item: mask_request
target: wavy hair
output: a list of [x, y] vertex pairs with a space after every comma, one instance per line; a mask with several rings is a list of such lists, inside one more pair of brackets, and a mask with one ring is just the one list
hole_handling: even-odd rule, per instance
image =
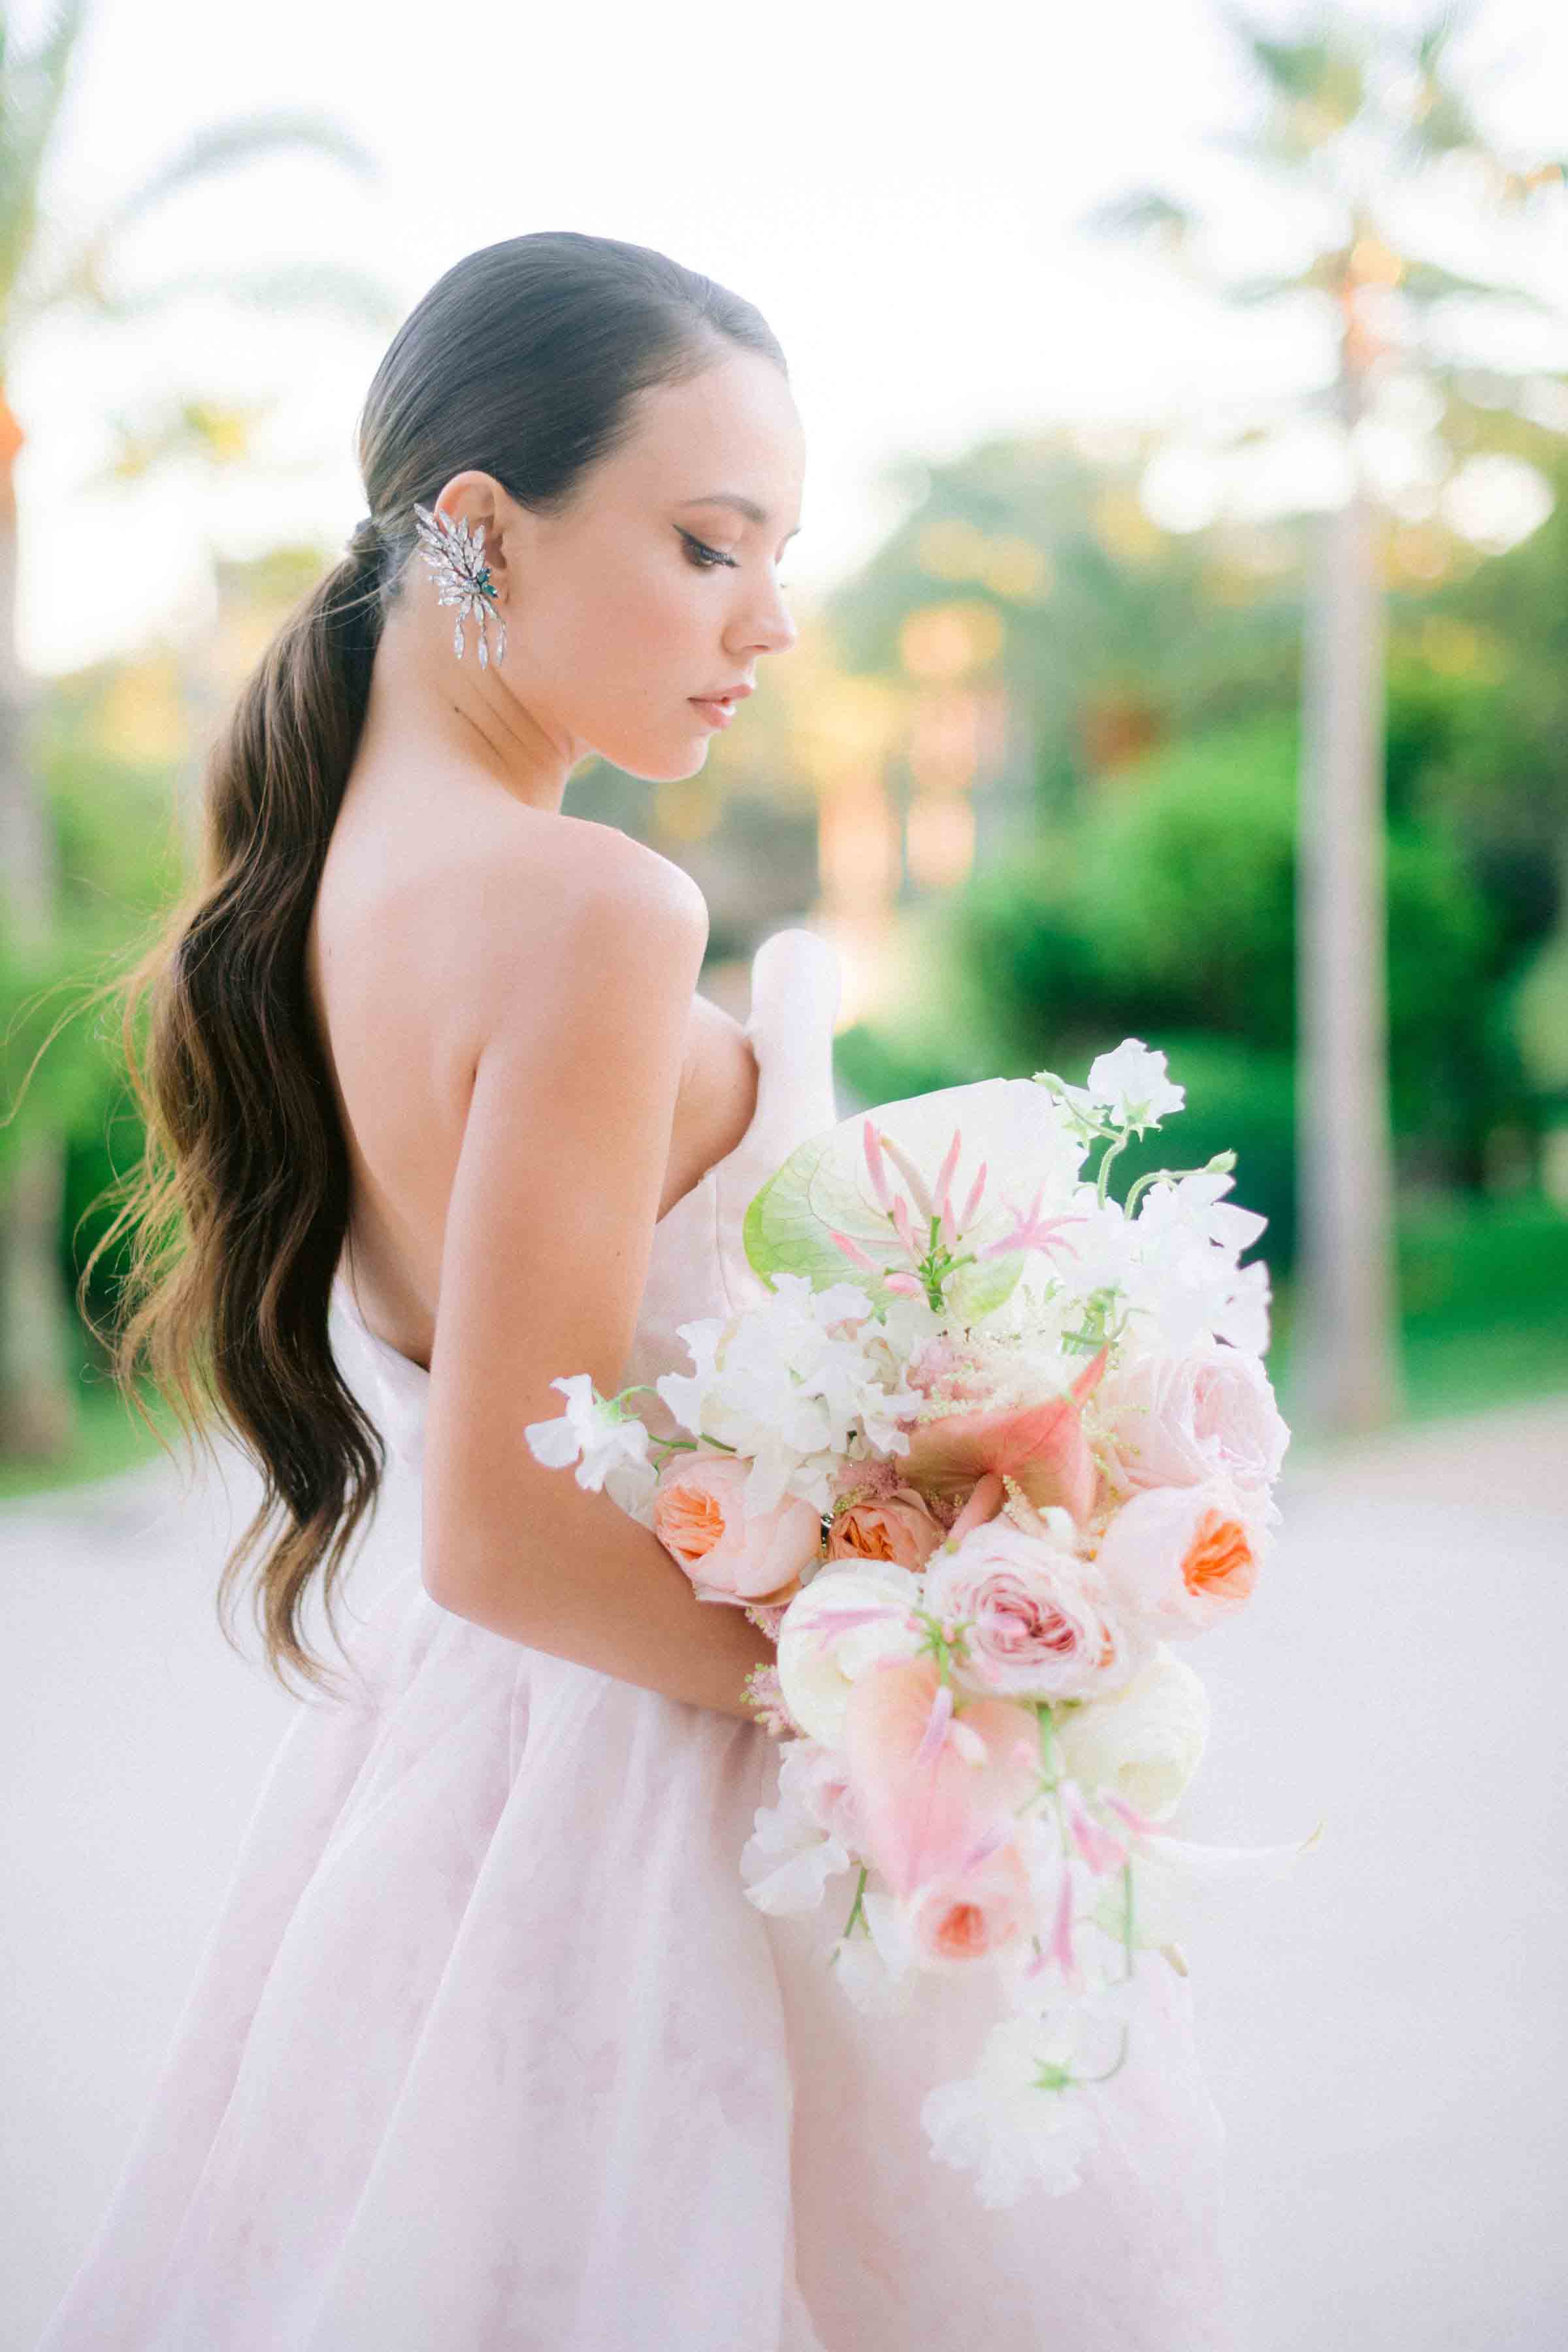
[[268, 1669], [288, 1689], [287, 1666], [321, 1688], [336, 1680], [303, 1639], [300, 1607], [318, 1570], [331, 1632], [334, 1585], [384, 1470], [384, 1443], [343, 1379], [328, 1337], [331, 1294], [350, 1211], [350, 1162], [305, 979], [307, 933], [327, 850], [363, 722], [379, 637], [416, 544], [415, 501], [431, 507], [452, 475], [472, 467], [491, 474], [522, 507], [548, 516], [566, 508], [588, 469], [631, 437], [637, 394], [700, 374], [730, 343], [763, 354], [787, 373], [783, 351], [754, 306], [654, 249], [608, 237], [560, 230], [521, 236], [472, 252], [440, 277], [399, 328], [373, 379], [357, 425], [358, 459], [369, 513], [343, 557], [290, 613], [245, 685], [205, 764], [200, 858], [194, 884], [148, 951], [117, 982], [126, 1061], [144, 1128], [141, 1164], [110, 1191], [121, 1204], [81, 1270], [79, 1307], [100, 1253], [124, 1236], [127, 1260], [107, 1345], [114, 1383], [153, 1429], [138, 1388], [143, 1368], [193, 1443], [224, 1427], [261, 1474], [262, 1497], [226, 1559], [216, 1592], [220, 1626], [232, 1645], [230, 1606], [247, 1569]]

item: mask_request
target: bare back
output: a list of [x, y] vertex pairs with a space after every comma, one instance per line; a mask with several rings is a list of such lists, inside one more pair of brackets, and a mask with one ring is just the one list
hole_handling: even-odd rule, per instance
[[[350, 1153], [351, 1199], [345, 1265], [365, 1322], [401, 1352], [427, 1367], [433, 1348], [444, 1234], [479, 1055], [500, 1008], [500, 991], [519, 986], [519, 939], [544, 972], [561, 922], [609, 845], [654, 856], [601, 824], [530, 807], [487, 781], [447, 772], [437, 793], [384, 770], [352, 776], [329, 847], [307, 941], [307, 981]], [[660, 1217], [741, 1139], [754, 1112], [758, 1071], [742, 1026], [700, 992], [694, 992], [658, 1212]]]

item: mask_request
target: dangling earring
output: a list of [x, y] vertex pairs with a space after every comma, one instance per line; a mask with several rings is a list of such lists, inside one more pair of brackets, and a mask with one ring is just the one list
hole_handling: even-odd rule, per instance
[[464, 622], [472, 617], [479, 621], [478, 655], [481, 669], [490, 661], [487, 625], [493, 609], [498, 629], [496, 661], [503, 660], [506, 648], [506, 625], [495, 602], [499, 594], [488, 567], [481, 560], [486, 528], [481, 524], [471, 535], [466, 518], [454, 526], [444, 512], [434, 513], [415, 501], [417, 533], [426, 562], [435, 576], [439, 604], [458, 605], [454, 624], [453, 650], [459, 660], [464, 653]]

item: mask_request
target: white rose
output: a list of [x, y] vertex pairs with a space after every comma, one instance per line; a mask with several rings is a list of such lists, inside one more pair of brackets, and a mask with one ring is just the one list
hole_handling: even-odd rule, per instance
[[1210, 1720], [1209, 1696], [1201, 1679], [1163, 1643], [1151, 1661], [1120, 1691], [1060, 1714], [1057, 1727], [1065, 1768], [1088, 1793], [1104, 1784], [1150, 1819], [1163, 1820], [1173, 1811], [1196, 1770], [1206, 1744]]
[[852, 1685], [881, 1658], [911, 1656], [921, 1648], [924, 1633], [912, 1610], [921, 1587], [916, 1575], [890, 1562], [851, 1567], [826, 1566], [790, 1603], [779, 1626], [776, 1660], [780, 1685], [791, 1714], [805, 1733], [829, 1748], [841, 1745], [845, 1712]]

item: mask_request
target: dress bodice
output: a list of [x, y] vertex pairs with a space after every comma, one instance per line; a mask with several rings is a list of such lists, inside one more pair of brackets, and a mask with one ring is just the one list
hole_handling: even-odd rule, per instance
[[[744, 1255], [741, 1233], [747, 1205], [764, 1180], [796, 1144], [837, 1122], [831, 1045], [842, 986], [837, 952], [821, 935], [794, 925], [771, 934], [756, 950], [751, 964], [751, 1003], [744, 1028], [759, 1068], [754, 1114], [741, 1139], [658, 1219], [623, 1384], [652, 1382], [661, 1371], [689, 1371], [691, 1362], [677, 1327], [699, 1317], [729, 1314], [765, 1292]], [[429, 1371], [367, 1328], [341, 1271], [333, 1282], [333, 1298], [356, 1357], [345, 1367], [399, 1462], [420, 1470]], [[670, 1434], [678, 1425], [660, 1399], [649, 1392], [629, 1401], [655, 1435]], [[557, 1368], [563, 1376], [582, 1369], [573, 1363]]]

